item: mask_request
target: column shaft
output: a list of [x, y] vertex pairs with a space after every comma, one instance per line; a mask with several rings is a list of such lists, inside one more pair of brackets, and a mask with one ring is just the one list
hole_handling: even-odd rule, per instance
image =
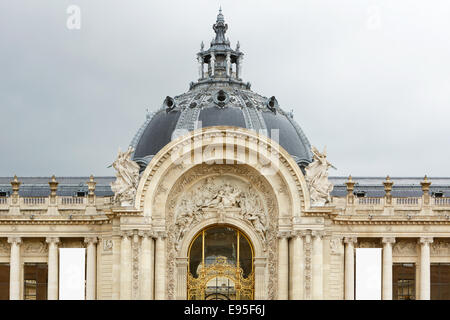
[[382, 282], [382, 300], [392, 300], [392, 274], [393, 270], [392, 259], [392, 245], [395, 241], [395, 238], [382, 238], [383, 245], [383, 249]]
[[84, 240], [87, 242], [87, 250], [86, 273], [86, 300], [96, 300], [96, 263], [97, 257], [96, 253], [97, 249], [96, 247], [97, 243], [97, 238], [88, 238]]
[[12, 238], [8, 238], [8, 242], [9, 242], [11, 246], [10, 265], [10, 300], [20, 300], [20, 289], [21, 285], [20, 280], [20, 271], [21, 267], [20, 258], [20, 248], [21, 238], [17, 237]]
[[356, 238], [345, 238], [345, 280], [345, 300], [354, 300], [355, 296], [354, 295], [354, 242], [356, 242]]
[[154, 247], [153, 238], [147, 234], [143, 234], [142, 240], [141, 244], [142, 246], [141, 261], [141, 279], [142, 277], [141, 286], [141, 300], [153, 300], [153, 265], [154, 261], [153, 256], [153, 251]]
[[279, 251], [278, 255], [279, 259], [278, 268], [279, 266], [278, 274], [279, 272], [278, 291], [278, 300], [288, 300], [289, 276], [289, 269], [288, 240], [287, 235], [281, 235], [279, 238]]
[[120, 258], [121, 262], [120, 267], [120, 300], [131, 300], [132, 278], [132, 270], [131, 265], [132, 267], [131, 250], [131, 242], [130, 238], [131, 234], [124, 234], [122, 237]]
[[166, 275], [165, 264], [166, 266], [165, 259], [165, 238], [162, 236], [157, 236], [159, 237], [156, 239], [155, 252], [155, 300], [164, 300], [166, 297], [165, 293]]
[[323, 300], [323, 250], [322, 233], [313, 233], [314, 238], [313, 239], [313, 245], [312, 268], [312, 299], [317, 300]]
[[430, 245], [434, 239], [426, 237], [420, 238], [421, 250], [421, 257], [420, 262], [421, 260], [420, 271], [420, 300], [430, 300]]
[[290, 300], [300, 300], [304, 298], [304, 254], [303, 239], [302, 235], [299, 234], [290, 239], [291, 255], [292, 260], [290, 266]]
[[48, 259], [48, 291], [47, 300], [58, 300], [59, 295], [58, 288], [59, 273], [58, 258], [58, 246], [59, 238], [55, 238], [51, 237], [46, 239], [49, 248]]

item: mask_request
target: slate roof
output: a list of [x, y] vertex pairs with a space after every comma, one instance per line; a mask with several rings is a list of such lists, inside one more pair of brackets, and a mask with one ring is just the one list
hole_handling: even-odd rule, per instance
[[[48, 177], [18, 177], [18, 181], [22, 182], [19, 192], [21, 197], [47, 197], [50, 193], [48, 182], [52, 178]], [[406, 177], [392, 177], [391, 179], [394, 183], [392, 193], [393, 197], [418, 197], [422, 196], [422, 191], [420, 183], [424, 178]], [[385, 194], [383, 185], [384, 177], [352, 177], [355, 182], [355, 191], [365, 191], [367, 197], [384, 197]], [[79, 191], [87, 192], [88, 188], [86, 183], [90, 177], [56, 177], [56, 180], [59, 182], [57, 196], [74, 196]], [[116, 177], [95, 177], [96, 184], [95, 195], [102, 197], [114, 196], [109, 184], [114, 181]], [[450, 178], [437, 177], [435, 178], [428, 178], [431, 183], [430, 192], [442, 191], [444, 197], [450, 197]], [[339, 197], [345, 197], [347, 193], [345, 182], [349, 179], [346, 177], [330, 177], [329, 180], [334, 186], [332, 192], [332, 196]], [[10, 181], [14, 178], [10, 177], [0, 177], [0, 192], [6, 192], [10, 194], [12, 191]]]
[[[394, 183], [392, 191], [392, 197], [422, 197], [422, 191], [420, 182], [423, 180], [423, 177], [391, 177], [391, 179]], [[385, 195], [383, 181], [385, 181], [385, 177], [352, 177], [352, 181], [356, 182], [354, 188], [355, 192], [361, 191], [365, 191], [367, 197], [384, 197]], [[430, 193], [441, 191], [444, 197], [450, 197], [450, 178], [438, 177], [433, 178], [429, 177], [428, 180], [432, 183], [430, 187]], [[347, 192], [345, 183], [348, 179], [348, 177], [329, 177], [330, 182], [334, 185], [331, 195], [337, 197], [342, 197], [346, 196]]]
[[[45, 197], [49, 196], [50, 192], [49, 184], [47, 183], [52, 179], [49, 177], [18, 177], [18, 179], [22, 184], [20, 185], [19, 194], [22, 197]], [[89, 177], [56, 177], [57, 182], [59, 183], [57, 193], [58, 196], [75, 196], [79, 191], [84, 192], [88, 191], [87, 181], [89, 180]], [[98, 196], [103, 197], [114, 196], [109, 184], [114, 181], [116, 177], [95, 177], [96, 186], [95, 193]], [[11, 177], [0, 177], [0, 192], [13, 193], [10, 182], [14, 179]]]

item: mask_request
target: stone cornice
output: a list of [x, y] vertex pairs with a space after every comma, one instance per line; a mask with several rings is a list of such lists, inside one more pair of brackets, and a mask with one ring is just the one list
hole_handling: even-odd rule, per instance
[[110, 219], [111, 219], [115, 217], [128, 216], [126, 217], [133, 216], [143, 216], [143, 212], [140, 210], [136, 209], [133, 207], [114, 207], [107, 210], [105, 212], [106, 216]]
[[34, 219], [36, 220], [26, 219], [21, 219], [0, 219], [0, 225], [97, 225], [110, 224], [112, 220], [106, 219], [99, 220], [97, 219], [93, 220], [93, 219], [80, 220], [54, 219]]
[[367, 218], [361, 219], [339, 217], [332, 220], [333, 224], [342, 225], [450, 225], [450, 220], [446, 218], [442, 217], [438, 220], [431, 220], [421, 217], [420, 216], [421, 220], [417, 217], [413, 217], [409, 219], [406, 217], [398, 218], [400, 217], [388, 217], [385, 216], [381, 217], [374, 217], [371, 219]]

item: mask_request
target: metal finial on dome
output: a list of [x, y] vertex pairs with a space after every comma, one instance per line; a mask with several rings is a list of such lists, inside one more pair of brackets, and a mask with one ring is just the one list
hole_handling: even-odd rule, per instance
[[212, 45], [222, 44], [226, 44], [225, 36], [224, 36], [228, 28], [228, 26], [225, 22], [222, 12], [221, 8], [219, 9], [219, 13], [217, 16], [216, 22], [213, 26], [213, 30], [215, 31], [216, 35], [215, 39], [213, 40]]

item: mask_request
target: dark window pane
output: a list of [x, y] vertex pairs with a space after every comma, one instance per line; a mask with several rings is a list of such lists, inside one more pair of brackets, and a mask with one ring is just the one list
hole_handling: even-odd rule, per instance
[[26, 263], [24, 266], [24, 300], [47, 300], [47, 286], [48, 272], [48, 268], [47, 264], [43, 263]]
[[438, 263], [436, 264], [431, 264], [430, 268], [431, 292], [430, 296], [431, 300], [450, 300], [450, 264], [442, 263]]
[[198, 268], [200, 265], [202, 261], [202, 234], [200, 234], [194, 241], [192, 244], [190, 253], [189, 270], [191, 274], [195, 277], [198, 277]]
[[0, 264], [0, 300], [9, 300], [9, 290], [10, 282], [9, 284], [10, 278], [10, 268], [8, 264]]
[[393, 300], [415, 300], [415, 286], [416, 284], [415, 279], [416, 269], [414, 264], [393, 264]]
[[205, 264], [208, 265], [216, 262], [216, 257], [223, 256], [227, 258], [227, 262], [232, 265], [236, 265], [237, 259], [237, 233], [234, 229], [226, 227], [220, 227], [216, 228], [212, 228], [205, 231]]
[[240, 266], [243, 270], [243, 276], [246, 277], [252, 272], [252, 253], [251, 249], [250, 244], [246, 238], [241, 233], [240, 236], [240, 247], [239, 254]]

